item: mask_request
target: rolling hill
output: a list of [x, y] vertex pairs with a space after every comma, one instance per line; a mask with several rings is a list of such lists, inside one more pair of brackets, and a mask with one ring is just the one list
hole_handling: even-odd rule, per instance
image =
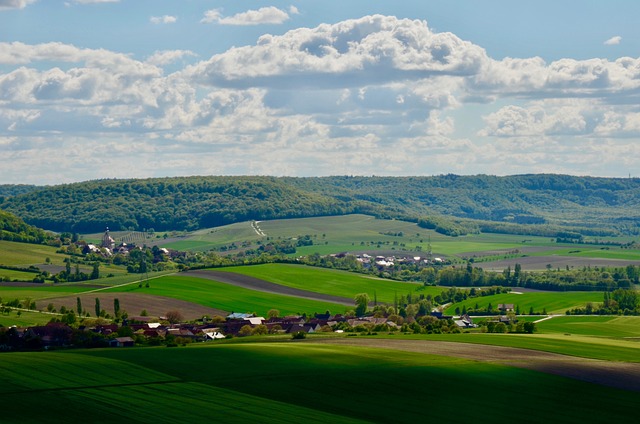
[[581, 235], [605, 236], [640, 233], [640, 179], [603, 178], [540, 174], [501, 177], [484, 175], [472, 176], [445, 175], [429, 177], [316, 177], [308, 178], [247, 176], [243, 177], [222, 176], [111, 180], [99, 180], [37, 188], [20, 194], [5, 185], [4, 191], [15, 195], [0, 197], [0, 208], [18, 215], [29, 224], [55, 231], [96, 232], [108, 226], [113, 230], [127, 229], [192, 230], [243, 221], [362, 213], [385, 218], [397, 218], [417, 222], [446, 234], [456, 235], [479, 231], [575, 237]]

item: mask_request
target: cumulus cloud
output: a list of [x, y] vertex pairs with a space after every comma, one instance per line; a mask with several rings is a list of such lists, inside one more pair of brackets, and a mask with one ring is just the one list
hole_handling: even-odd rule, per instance
[[[275, 7], [271, 6], [261, 8], [257, 10], [251, 10], [226, 17], [222, 16], [222, 9], [215, 9], [206, 11], [204, 17], [201, 21], [203, 23], [216, 23], [224, 25], [231, 25], [244, 26], [268, 24], [281, 24], [289, 19], [288, 13]], [[291, 5], [290, 12], [296, 14], [298, 13], [297, 8]]]
[[207, 61], [189, 70], [192, 76], [201, 82], [216, 85], [253, 85], [270, 84], [279, 79], [288, 85], [295, 84], [341, 86], [351, 86], [386, 81], [424, 78], [436, 75], [462, 76], [475, 74], [488, 59], [484, 49], [465, 41], [450, 33], [434, 33], [427, 27], [426, 22], [376, 15], [313, 28], [302, 28], [290, 31], [281, 36], [263, 35], [256, 45], [234, 48]]
[[174, 23], [177, 21], [177, 17], [168, 15], [165, 15], [161, 16], [153, 16], [150, 18], [150, 22], [154, 24], [167, 24]]
[[[141, 61], [124, 53], [60, 43], [27, 44], [18, 42], [0, 42], [0, 125], [3, 168], [22, 179], [29, 164], [56, 156], [56, 166], [32, 178], [56, 178], [50, 182], [104, 177], [194, 174], [275, 174], [280, 175], [395, 174], [563, 172], [583, 174], [586, 165], [592, 173], [605, 174], [611, 163], [629, 164], [640, 150], [640, 58], [574, 60], [567, 58], [548, 63], [539, 57], [492, 59], [482, 48], [451, 33], [434, 31], [423, 21], [375, 15], [311, 28], [299, 28], [280, 35], [263, 35], [252, 45], [233, 48], [189, 66], [196, 54], [188, 50], [161, 50]], [[225, 18], [220, 10], [209, 10], [203, 19], [215, 23]], [[71, 163], [87, 163], [82, 170]], [[176, 72], [164, 74], [170, 64]]]
[[37, 0], [0, 0], [0, 11], [4, 10], [15, 9], [22, 9], [26, 7], [28, 5], [35, 2]]
[[170, 64], [175, 62], [183, 58], [188, 56], [192, 57], [197, 56], [195, 53], [189, 50], [165, 50], [161, 51], [157, 51], [145, 61], [147, 63], [158, 66], [162, 66]]
[[605, 41], [603, 44], [608, 45], [617, 45], [621, 43], [622, 37], [620, 36], [614, 36]]

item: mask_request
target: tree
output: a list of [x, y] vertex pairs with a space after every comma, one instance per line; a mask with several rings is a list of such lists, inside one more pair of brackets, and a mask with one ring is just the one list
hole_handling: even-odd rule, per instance
[[533, 334], [536, 330], [537, 332], [536, 323], [534, 322], [525, 322], [523, 326], [526, 333]]
[[90, 279], [97, 279], [100, 277], [99, 266], [99, 262], [95, 262], [93, 265], [92, 273], [91, 274]]
[[242, 326], [238, 333], [238, 335], [242, 337], [251, 335], [253, 330], [254, 329], [250, 326], [252, 325], [246, 325]]
[[279, 317], [280, 313], [280, 311], [276, 309], [270, 309], [267, 314], [267, 317], [268, 319], [275, 318]]
[[118, 298], [114, 298], [114, 314], [116, 318], [118, 318], [120, 314], [120, 303]]
[[355, 309], [356, 316], [360, 317], [364, 315], [366, 313], [368, 305], [370, 298], [368, 294], [366, 293], [359, 293], [354, 297], [355, 303], [356, 308]]
[[166, 318], [169, 322], [173, 324], [181, 322], [183, 320], [183, 316], [181, 312], [177, 310], [172, 310], [170, 311], [169, 311], [165, 314]]
[[268, 334], [268, 328], [266, 325], [262, 324], [261, 324], [259, 325], [258, 325], [252, 329], [252, 335], [264, 335]]
[[77, 313], [80, 317], [82, 314], [82, 305], [80, 297], [77, 297], [77, 303], [76, 307]]
[[95, 313], [96, 317], [99, 317], [100, 315], [101, 309], [100, 300], [99, 298], [95, 298]]

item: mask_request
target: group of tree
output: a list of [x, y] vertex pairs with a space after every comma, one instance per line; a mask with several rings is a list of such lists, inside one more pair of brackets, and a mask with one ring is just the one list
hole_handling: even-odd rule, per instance
[[450, 235], [457, 235], [478, 231], [544, 235], [561, 238], [561, 231], [585, 235], [640, 234], [636, 200], [640, 195], [640, 179], [580, 177], [542, 174], [500, 177], [483, 175], [471, 176], [445, 175], [426, 177], [319, 177], [315, 178], [237, 177], [227, 176], [108, 180], [96, 180], [79, 183], [15, 190], [13, 195], [0, 196], [0, 208], [16, 214], [30, 224], [51, 230], [86, 233], [101, 231], [106, 225], [115, 230], [153, 228], [157, 230], [192, 230], [242, 221], [362, 213], [382, 218], [395, 218], [408, 220]]
[[611, 292], [604, 292], [604, 298], [602, 303], [597, 303], [589, 302], [582, 308], [575, 308], [567, 311], [566, 315], [640, 315], [640, 295], [636, 290], [628, 289], [618, 289]]

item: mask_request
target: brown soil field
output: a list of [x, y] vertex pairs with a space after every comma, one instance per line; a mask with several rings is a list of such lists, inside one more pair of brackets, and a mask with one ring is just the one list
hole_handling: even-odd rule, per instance
[[423, 340], [402, 340], [347, 338], [308, 340], [313, 343], [325, 343], [391, 349], [428, 354], [458, 357], [478, 361], [488, 362], [529, 369], [620, 389], [640, 392], [640, 363], [615, 362], [583, 358], [526, 349], [474, 344]]
[[235, 273], [211, 270], [196, 270], [189, 271], [185, 274], [201, 278], [210, 279], [220, 282], [258, 291], [297, 297], [313, 300], [323, 301], [352, 306], [354, 305], [354, 300], [349, 298], [323, 294], [312, 292], [280, 285], [256, 278]]
[[545, 270], [549, 263], [553, 269], [559, 268], [563, 269], [567, 266], [571, 267], [580, 268], [587, 266], [595, 266], [624, 267], [628, 265], [640, 266], [640, 261], [613, 259], [590, 258], [552, 255], [553, 256], [534, 256], [514, 258], [484, 263], [479, 261], [473, 265], [483, 268], [484, 270], [501, 271], [505, 269], [509, 266], [513, 269], [516, 263], [520, 264], [523, 270]]
[[53, 303], [54, 306], [58, 311], [62, 305], [69, 309], [76, 310], [76, 297], [80, 297], [82, 306], [91, 316], [95, 316], [95, 299], [99, 297], [101, 308], [113, 316], [114, 299], [118, 297], [120, 305], [120, 311], [126, 311], [131, 316], [139, 316], [142, 310], [146, 310], [149, 316], [157, 317], [165, 315], [167, 311], [173, 310], [177, 310], [181, 312], [185, 320], [199, 319], [204, 315], [213, 316], [217, 315], [226, 316], [229, 312], [167, 297], [133, 293], [108, 293], [96, 292], [86, 294], [74, 295], [37, 301], [37, 309], [45, 309], [49, 303]]

